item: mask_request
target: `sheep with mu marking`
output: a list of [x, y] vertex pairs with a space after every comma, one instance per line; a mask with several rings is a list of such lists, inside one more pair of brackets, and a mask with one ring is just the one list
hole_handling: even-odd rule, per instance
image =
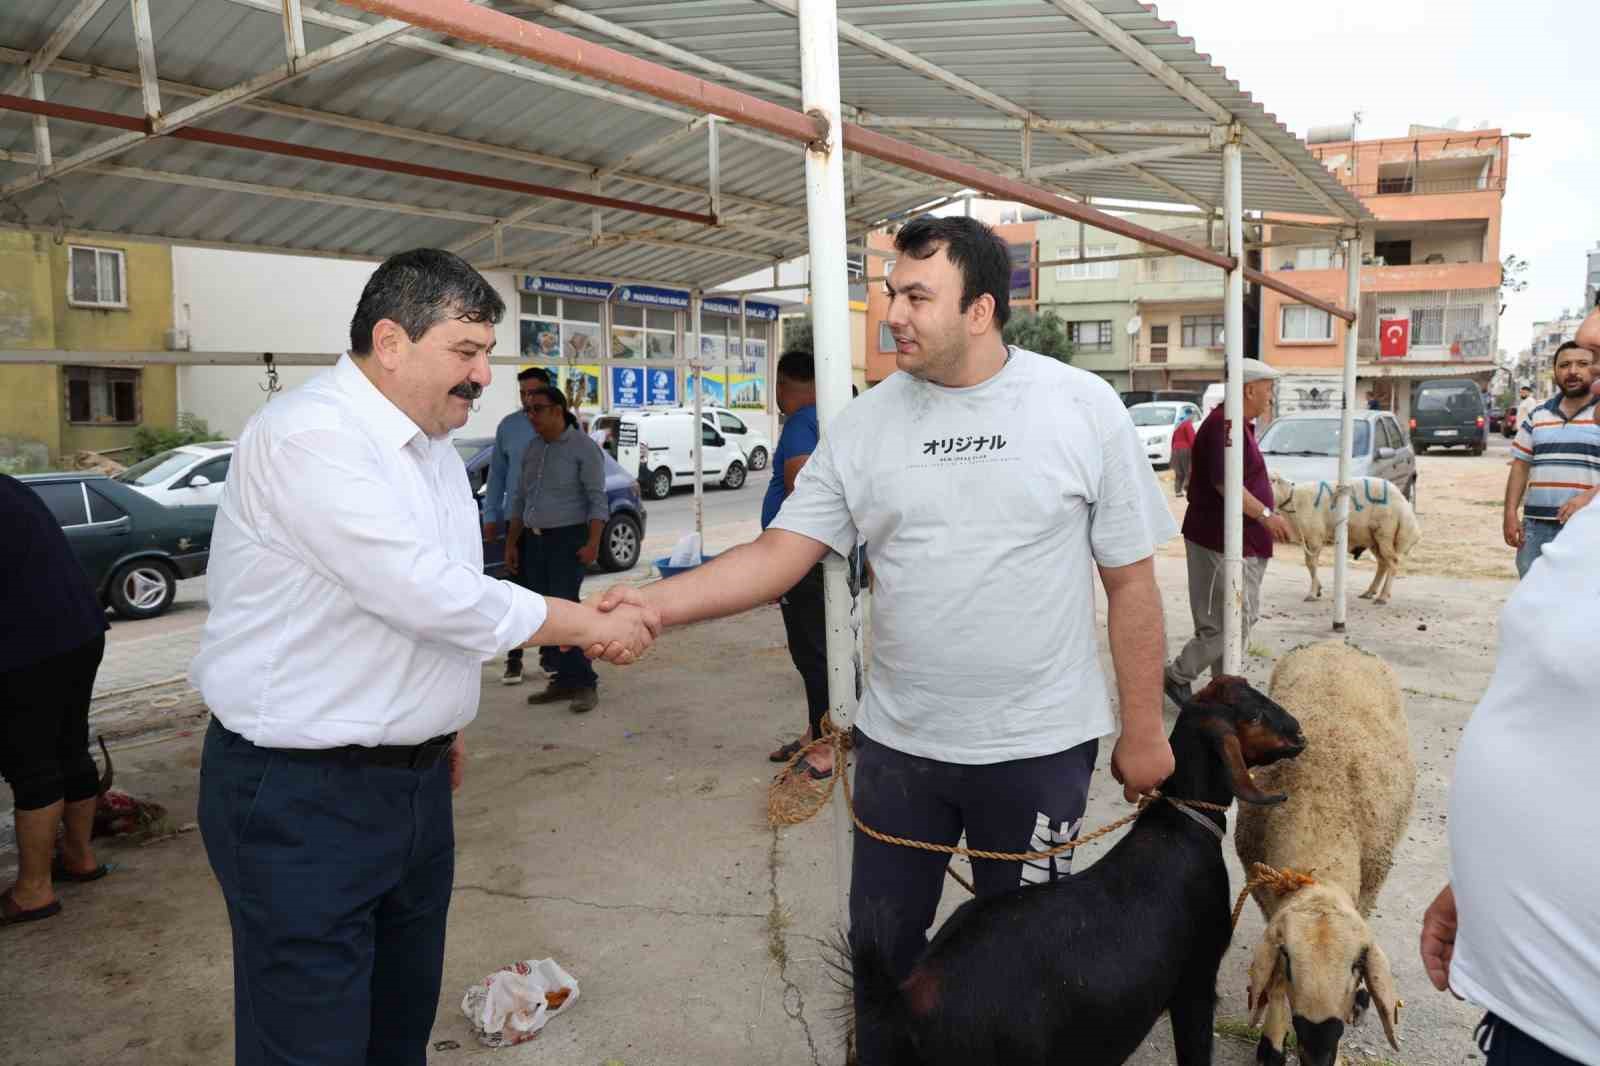
[[1412, 810], [1416, 774], [1402, 692], [1393, 670], [1381, 659], [1334, 640], [1297, 648], [1278, 661], [1269, 685], [1270, 698], [1301, 722], [1308, 747], [1298, 758], [1256, 770], [1258, 788], [1291, 797], [1280, 807], [1239, 807], [1235, 849], [1248, 872], [1254, 864], [1310, 875], [1310, 883], [1257, 887], [1254, 895], [1268, 923], [1250, 966], [1249, 1001], [1254, 1025], [1266, 1018], [1256, 1060], [1263, 1066], [1284, 1066], [1284, 1037], [1292, 1021], [1303, 1066], [1333, 1066], [1345, 1025], [1358, 1021], [1369, 1003], [1375, 1007], [1389, 1041], [1396, 1048], [1397, 999], [1387, 955], [1375, 941], [1366, 921], [1385, 881]]
[[[1374, 598], [1376, 605], [1388, 604], [1396, 571], [1422, 536], [1413, 508], [1396, 486], [1382, 478], [1362, 477], [1351, 479], [1348, 547], [1357, 558], [1363, 550], [1371, 549], [1379, 560], [1376, 576], [1361, 598]], [[1319, 599], [1323, 590], [1317, 573], [1322, 549], [1334, 543], [1336, 520], [1336, 486], [1328, 481], [1294, 483], [1279, 477], [1273, 477], [1274, 506], [1294, 528], [1305, 552], [1305, 560], [1312, 582], [1306, 601]]]

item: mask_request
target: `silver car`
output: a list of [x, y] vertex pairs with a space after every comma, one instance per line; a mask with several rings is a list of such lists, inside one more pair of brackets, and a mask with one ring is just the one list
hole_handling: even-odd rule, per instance
[[[1270, 474], [1295, 482], [1337, 482], [1341, 420], [1338, 412], [1307, 412], [1286, 415], [1272, 422], [1258, 440]], [[1350, 477], [1380, 477], [1397, 486], [1409, 501], [1416, 502], [1417, 460], [1408, 438], [1393, 415], [1382, 411], [1361, 411], [1353, 414], [1354, 439]]]

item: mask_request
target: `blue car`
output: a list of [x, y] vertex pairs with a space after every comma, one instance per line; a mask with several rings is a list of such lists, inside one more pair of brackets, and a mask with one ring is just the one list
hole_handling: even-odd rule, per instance
[[[603, 530], [597, 563], [604, 571], [617, 572], [633, 569], [640, 557], [646, 525], [646, 517], [637, 480], [607, 454], [603, 453], [606, 473], [605, 488], [611, 514]], [[473, 491], [481, 512], [489, 474], [494, 438], [459, 438], [453, 441], [465, 464]], [[504, 562], [504, 532], [496, 540], [484, 543], [485, 573], [495, 577], [506, 577]]]

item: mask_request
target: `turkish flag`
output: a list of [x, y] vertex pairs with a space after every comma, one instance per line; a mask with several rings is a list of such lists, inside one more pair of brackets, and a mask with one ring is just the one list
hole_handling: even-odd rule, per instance
[[1409, 318], [1388, 318], [1379, 320], [1380, 358], [1402, 358], [1406, 356], [1409, 346]]

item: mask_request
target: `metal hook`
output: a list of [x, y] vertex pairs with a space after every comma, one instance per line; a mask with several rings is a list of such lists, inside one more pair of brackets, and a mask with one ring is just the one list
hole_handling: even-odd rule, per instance
[[269, 403], [273, 394], [282, 391], [277, 370], [272, 352], [264, 353], [262, 357], [266, 370], [266, 384], [257, 386], [267, 394], [267, 399]]

